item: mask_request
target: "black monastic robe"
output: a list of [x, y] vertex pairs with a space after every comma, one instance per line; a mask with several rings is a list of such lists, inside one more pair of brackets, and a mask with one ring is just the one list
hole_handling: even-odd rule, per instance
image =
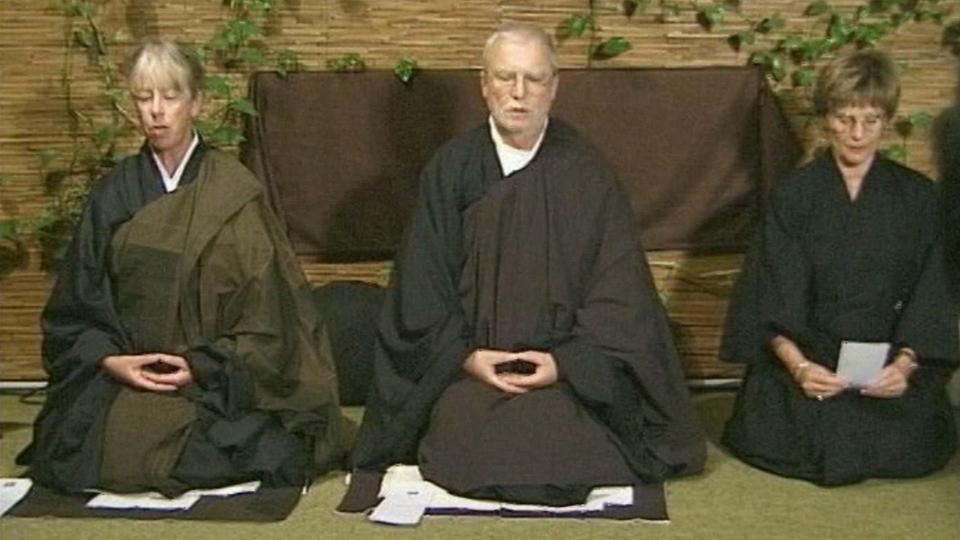
[[[314, 309], [307, 284], [257, 179], [233, 158], [200, 144], [189, 160], [177, 190], [165, 194], [159, 171], [148, 148], [118, 164], [92, 191], [56, 285], [42, 315], [44, 365], [49, 375], [48, 396], [35, 424], [34, 441], [18, 458], [37, 482], [72, 492], [97, 487], [121, 490], [160, 489], [170, 494], [190, 488], [261, 478], [268, 485], [300, 485], [315, 473], [336, 465], [339, 418], [335, 378], [320, 320]], [[117, 382], [99, 364], [107, 355], [164, 352], [186, 357], [195, 381], [172, 394], [137, 391]]]
[[[579, 447], [611, 447], [636, 482], [658, 482], [670, 476], [700, 472], [705, 461], [705, 441], [690, 399], [664, 311], [650, 275], [628, 198], [597, 151], [561, 120], [551, 119], [540, 149], [528, 166], [504, 178], [487, 124], [447, 144], [434, 156], [422, 175], [417, 209], [401, 250], [380, 323], [373, 387], [352, 459], [358, 470], [382, 470], [394, 463], [416, 463], [423, 435], [458, 424], [460, 429], [502, 438], [494, 447], [519, 434], [509, 431], [512, 420], [537, 425], [544, 432], [589, 434]], [[487, 412], [456, 411], [472, 404], [459, 401], [435, 410], [438, 399], [466, 380], [461, 363], [476, 348], [550, 351], [557, 361], [561, 383], [516, 398], [497, 392], [481, 405]], [[468, 470], [471, 456], [463, 455], [462, 485], [485, 478], [498, 485], [509, 472], [502, 469]], [[517, 478], [545, 478], [562, 467], [551, 466], [549, 455], [533, 463], [514, 455], [513, 471], [547, 468]], [[435, 440], [428, 448], [420, 448], [421, 469], [428, 473], [434, 464], [423, 463], [424, 455], [445, 445]], [[567, 400], [567, 413], [550, 415], [553, 399]], [[460, 482], [452, 478], [445, 487], [458, 491]], [[575, 477], [590, 483], [589, 470]], [[577, 425], [564, 425], [565, 419], [579, 417]], [[519, 404], [536, 402], [541, 394], [543, 407]], [[473, 425], [477, 421], [499, 425]]]
[[940, 187], [945, 233], [945, 254], [948, 266], [948, 280], [950, 281], [955, 304], [960, 310], [960, 105], [943, 112], [939, 119], [935, 134], [938, 150], [940, 177], [939, 187]]
[[[721, 354], [726, 359], [750, 364], [723, 439], [742, 460], [772, 472], [825, 484], [845, 484], [871, 477], [919, 476], [942, 467], [954, 452], [956, 439], [953, 417], [943, 386], [958, 359], [957, 321], [948, 299], [942, 249], [942, 234], [934, 185], [920, 174], [877, 155], [855, 200], [851, 200], [833, 157], [827, 153], [799, 169], [772, 191], [761, 232], [748, 255], [728, 312]], [[822, 402], [807, 398], [768, 345], [778, 333], [794, 341], [809, 359], [835, 371], [841, 340], [886, 342], [915, 349], [921, 367], [910, 376], [908, 389], [900, 399], [867, 398], [852, 390]]]

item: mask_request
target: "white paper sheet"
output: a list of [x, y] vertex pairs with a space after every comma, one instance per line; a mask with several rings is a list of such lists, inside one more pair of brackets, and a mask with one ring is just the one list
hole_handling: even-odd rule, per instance
[[259, 480], [225, 486], [219, 488], [197, 489], [188, 491], [185, 494], [204, 496], [227, 497], [240, 494], [251, 493], [258, 491], [261, 484]]
[[442, 488], [423, 479], [417, 466], [403, 465], [394, 465], [387, 470], [382, 482], [379, 495], [384, 498], [371, 515], [369, 520], [397, 525], [417, 525], [427, 509], [440, 510], [462, 509], [462, 510], [494, 513], [503, 510], [558, 514], [600, 511], [609, 506], [628, 506], [633, 504], [633, 488], [628, 486], [597, 487], [592, 490], [583, 504], [561, 507], [511, 503], [465, 498], [451, 494]]
[[25, 497], [32, 487], [32, 480], [24, 478], [0, 478], [0, 516], [2, 516], [9, 510]]
[[86, 506], [92, 508], [127, 509], [139, 509], [165, 511], [176, 511], [189, 510], [202, 496], [227, 497], [239, 494], [256, 492], [260, 486], [259, 480], [216, 488], [190, 490], [175, 498], [168, 498], [157, 492], [148, 492], [129, 494], [121, 494], [97, 490], [98, 495], [87, 502]]
[[380, 503], [369, 516], [369, 521], [393, 525], [404, 525], [409, 526], [419, 524], [426, 510], [430, 505], [432, 495], [430, 489], [422, 490], [411, 489], [401, 492], [393, 492]]
[[184, 494], [175, 498], [168, 498], [157, 492], [145, 492], [130, 494], [102, 493], [91, 499], [86, 503], [86, 507], [93, 508], [124, 509], [130, 510], [135, 509], [166, 511], [177, 511], [188, 510], [200, 499], [200, 495], [190, 495]]
[[891, 344], [884, 342], [866, 342], [842, 341], [837, 369], [837, 374], [850, 383], [853, 388], [863, 388], [878, 377], [883, 368], [888, 356]]

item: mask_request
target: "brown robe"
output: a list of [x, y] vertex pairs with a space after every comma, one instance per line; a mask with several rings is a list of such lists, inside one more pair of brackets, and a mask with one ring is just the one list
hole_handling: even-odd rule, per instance
[[[552, 118], [540, 149], [528, 166], [504, 178], [486, 125], [444, 146], [425, 169], [417, 211], [400, 255], [380, 325], [374, 386], [352, 460], [359, 470], [381, 470], [393, 463], [415, 463], [419, 446], [421, 466], [428, 475], [439, 476], [432, 464], [450, 435], [433, 436], [457, 423], [460, 430], [500, 434], [504, 440], [477, 443], [508, 446], [515, 433], [465, 422], [477, 410], [455, 410], [469, 401], [492, 412], [510, 396], [489, 394], [478, 401], [461, 397], [445, 408], [452, 392], [477, 397], [460, 383], [462, 360], [475, 348], [548, 350], [556, 358], [562, 383], [516, 400], [542, 400], [543, 407], [510, 407], [515, 413], [543, 419], [542, 432], [583, 434], [586, 441], [564, 459], [598, 448], [606, 472], [591, 476], [589, 459], [581, 469], [562, 476], [560, 463], [520, 461], [514, 470], [525, 471], [524, 483], [577, 485], [577, 498], [586, 494], [581, 487], [615, 480], [653, 482], [702, 470], [705, 454], [704, 439], [687, 391], [668, 325], [637, 237], [627, 197], [597, 152], [562, 121]], [[463, 467], [443, 473], [445, 487], [468, 488], [485, 479], [499, 485], [507, 472]], [[524, 502], [569, 500], [542, 493], [522, 497]], [[569, 402], [565, 415], [550, 415], [557, 400]], [[540, 449], [565, 438], [540, 439]], [[456, 468], [457, 452], [443, 458]]]
[[[37, 421], [33, 443], [21, 456], [36, 481], [72, 492], [93, 487], [129, 490], [155, 488], [173, 492], [193, 487], [257, 478], [274, 485], [298, 485], [336, 463], [339, 417], [334, 374], [320, 320], [312, 304], [308, 286], [257, 181], [243, 166], [222, 152], [206, 150], [190, 159], [181, 188], [167, 195], [158, 190], [159, 177], [147, 148], [139, 155], [122, 162], [92, 194], [59, 281], [44, 312], [44, 360], [50, 374], [50, 394]], [[196, 381], [171, 396], [146, 396], [113, 380], [98, 364], [105, 355], [163, 352], [185, 356]]]

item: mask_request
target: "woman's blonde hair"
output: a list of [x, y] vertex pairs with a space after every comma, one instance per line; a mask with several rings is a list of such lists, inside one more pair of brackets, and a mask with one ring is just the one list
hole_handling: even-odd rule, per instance
[[890, 58], [879, 50], [859, 50], [839, 56], [822, 69], [818, 78], [813, 98], [815, 112], [821, 117], [846, 106], [855, 105], [867, 105], [881, 108], [888, 119], [893, 117], [898, 105], [900, 94], [900, 85], [896, 67]]
[[204, 84], [204, 70], [198, 60], [182, 45], [172, 40], [163, 38], [146, 41], [133, 55], [127, 83], [132, 91], [148, 88], [170, 89], [188, 92], [193, 99], [202, 92]]

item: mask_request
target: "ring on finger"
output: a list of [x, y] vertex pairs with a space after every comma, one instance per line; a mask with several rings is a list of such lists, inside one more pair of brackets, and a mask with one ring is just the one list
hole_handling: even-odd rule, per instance
[[822, 401], [824, 400], [824, 396], [822, 394], [818, 394], [815, 396], [818, 401]]

